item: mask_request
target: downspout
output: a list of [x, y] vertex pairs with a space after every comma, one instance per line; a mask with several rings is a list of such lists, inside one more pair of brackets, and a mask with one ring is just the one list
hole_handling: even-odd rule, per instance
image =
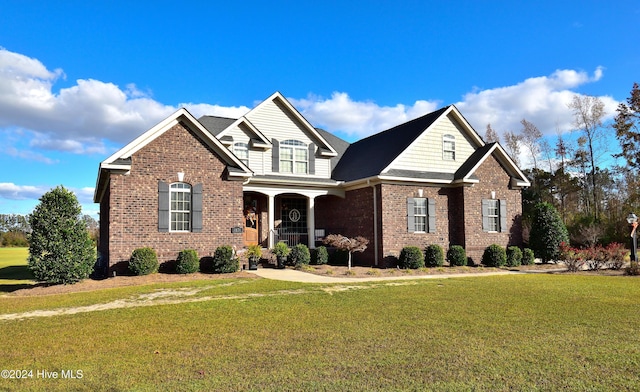
[[370, 179], [367, 179], [367, 184], [372, 188], [373, 194], [373, 218], [374, 246], [374, 262], [377, 267], [379, 263], [378, 246], [378, 229], [377, 224], [378, 220], [377, 215], [377, 194], [376, 190], [375, 185], [371, 185]]

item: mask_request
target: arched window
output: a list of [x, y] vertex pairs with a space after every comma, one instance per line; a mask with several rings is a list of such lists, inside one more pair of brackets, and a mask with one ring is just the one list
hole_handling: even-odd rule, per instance
[[170, 231], [191, 231], [191, 209], [192, 205], [191, 201], [191, 185], [184, 183], [174, 183], [170, 185], [170, 205], [169, 209], [170, 215]]
[[309, 150], [307, 145], [299, 140], [293, 140], [286, 140], [280, 143], [279, 160], [280, 158], [280, 172], [300, 174], [308, 174], [308, 156]]
[[454, 136], [449, 134], [445, 134], [444, 136], [443, 134], [443, 159], [448, 160], [455, 160], [455, 138]]
[[249, 147], [247, 143], [235, 143], [233, 146], [233, 152], [244, 164], [248, 166], [249, 164]]

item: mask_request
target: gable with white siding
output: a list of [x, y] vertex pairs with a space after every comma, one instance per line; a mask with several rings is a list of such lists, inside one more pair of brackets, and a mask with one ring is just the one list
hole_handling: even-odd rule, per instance
[[[385, 172], [392, 170], [405, 170], [431, 172], [446, 173], [453, 174], [467, 160], [480, 145], [470, 135], [469, 131], [451, 113], [441, 117], [425, 131], [404, 151], [386, 168]], [[443, 143], [445, 135], [453, 136], [455, 143], [455, 159], [447, 159], [444, 152]]]

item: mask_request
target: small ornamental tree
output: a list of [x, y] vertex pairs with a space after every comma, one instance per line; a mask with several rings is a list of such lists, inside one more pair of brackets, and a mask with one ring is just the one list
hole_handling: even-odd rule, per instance
[[536, 256], [542, 259], [542, 263], [547, 263], [558, 259], [560, 253], [559, 249], [561, 242], [569, 243], [568, 232], [557, 211], [551, 204], [544, 202], [536, 205], [534, 209], [533, 220], [530, 235], [530, 246]]
[[349, 238], [339, 234], [331, 234], [326, 236], [323, 242], [328, 245], [335, 247], [340, 250], [348, 252], [348, 269], [351, 270], [352, 252], [362, 252], [366, 249], [369, 242], [366, 238], [360, 236], [353, 238]]
[[88, 277], [92, 271], [96, 260], [96, 250], [87, 230], [85, 222], [81, 220], [81, 208], [75, 195], [60, 185], [54, 189], [44, 194], [29, 219], [32, 230], [29, 248], [28, 265], [37, 280], [53, 284], [66, 284], [75, 283]]

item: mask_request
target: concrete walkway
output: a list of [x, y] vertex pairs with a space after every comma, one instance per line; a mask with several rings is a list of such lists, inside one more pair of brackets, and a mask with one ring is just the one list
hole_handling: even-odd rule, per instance
[[520, 274], [523, 272], [509, 271], [483, 272], [479, 273], [444, 274], [430, 275], [409, 275], [385, 277], [363, 277], [359, 278], [353, 277], [337, 277], [323, 276], [292, 269], [282, 269], [260, 268], [257, 270], [245, 270], [245, 271], [267, 279], [296, 282], [309, 283], [346, 283], [367, 282], [380, 281], [403, 280], [430, 279], [438, 279], [472, 277], [487, 276]]

